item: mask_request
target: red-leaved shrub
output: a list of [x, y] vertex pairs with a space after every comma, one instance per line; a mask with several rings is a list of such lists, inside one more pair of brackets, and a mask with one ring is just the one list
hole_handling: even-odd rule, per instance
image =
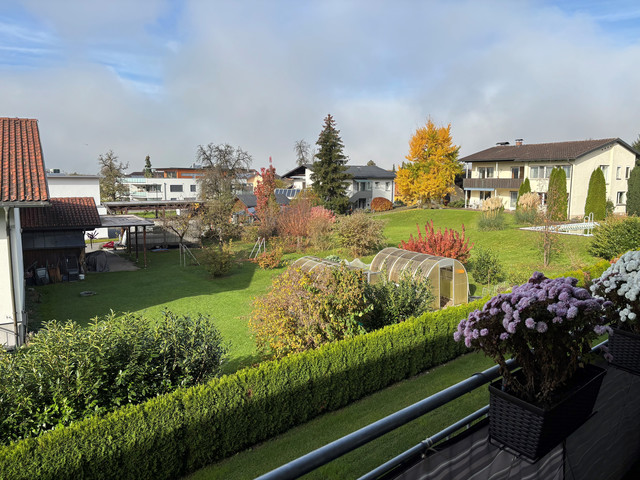
[[391, 201], [383, 197], [375, 197], [371, 202], [370, 207], [372, 211], [377, 212], [392, 210], [393, 206]]
[[440, 228], [435, 232], [432, 220], [425, 225], [425, 236], [423, 237], [418, 224], [418, 238], [416, 239], [411, 234], [408, 242], [402, 241], [399, 247], [406, 250], [429, 254], [458, 260], [462, 262], [466, 262], [470, 254], [470, 250], [473, 246], [469, 247], [467, 238], [465, 238], [465, 227], [462, 223], [462, 233], [446, 228], [443, 233]]

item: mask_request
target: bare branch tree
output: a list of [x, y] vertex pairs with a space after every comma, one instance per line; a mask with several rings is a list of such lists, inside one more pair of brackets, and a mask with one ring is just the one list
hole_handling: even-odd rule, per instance
[[311, 145], [303, 139], [295, 142], [294, 147], [294, 151], [296, 154], [296, 159], [297, 165], [301, 166], [306, 163], [310, 163], [310, 151]]
[[235, 148], [228, 144], [215, 145], [211, 143], [205, 146], [199, 145], [197, 152], [197, 160], [204, 166], [204, 175], [200, 178], [201, 188], [201, 198], [205, 200], [229, 196], [239, 189], [240, 180], [240, 175], [248, 172], [252, 162], [252, 158], [250, 154], [239, 147]]

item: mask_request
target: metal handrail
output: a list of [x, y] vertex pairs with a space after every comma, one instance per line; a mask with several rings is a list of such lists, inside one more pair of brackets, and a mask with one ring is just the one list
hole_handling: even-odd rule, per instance
[[[437, 393], [371, 424], [315, 450], [259, 477], [258, 480], [292, 480], [312, 471], [381, 436], [457, 398], [499, 377], [499, 366], [497, 365]], [[509, 360], [508, 365], [513, 366], [516, 362]]]
[[[330, 443], [273, 470], [257, 478], [256, 480], [293, 480], [322, 466], [429, 412], [481, 386], [490, 382], [499, 377], [499, 365], [490, 368], [424, 399]], [[471, 422], [487, 414], [487, 406], [462, 419], [363, 476], [360, 480], [366, 480], [373, 479], [403, 462], [416, 453], [435, 444]], [[606, 340], [592, 348], [592, 353], [597, 353], [609, 342]], [[516, 366], [516, 362], [512, 358], [506, 363], [510, 369]]]

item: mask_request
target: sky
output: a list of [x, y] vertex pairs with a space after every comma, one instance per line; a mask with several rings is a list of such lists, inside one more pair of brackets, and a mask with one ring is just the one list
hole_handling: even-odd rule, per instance
[[640, 5], [637, 1], [463, 0], [352, 0], [252, 0], [113, 0], [97, 2], [82, 0], [0, 1], [0, 116], [38, 119], [46, 166], [71, 173], [97, 174], [98, 156], [112, 150], [131, 172], [142, 170], [147, 154], [155, 168], [193, 165], [198, 145], [227, 143], [251, 153], [254, 168], [267, 167], [270, 156], [279, 175], [295, 167], [294, 142], [304, 140], [314, 147], [327, 113], [333, 115], [351, 165], [364, 165], [370, 160], [386, 169], [403, 162], [412, 134], [430, 118], [439, 126], [451, 125], [452, 141], [460, 147], [460, 158], [501, 142], [523, 137], [525, 144], [618, 137], [631, 144], [640, 133]]

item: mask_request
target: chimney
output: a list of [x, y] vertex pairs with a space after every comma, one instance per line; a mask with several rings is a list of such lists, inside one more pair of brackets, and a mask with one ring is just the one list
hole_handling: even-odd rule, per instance
[[516, 146], [522, 146], [523, 144], [523, 139], [521, 138], [519, 139], [515, 139], [515, 142]]

